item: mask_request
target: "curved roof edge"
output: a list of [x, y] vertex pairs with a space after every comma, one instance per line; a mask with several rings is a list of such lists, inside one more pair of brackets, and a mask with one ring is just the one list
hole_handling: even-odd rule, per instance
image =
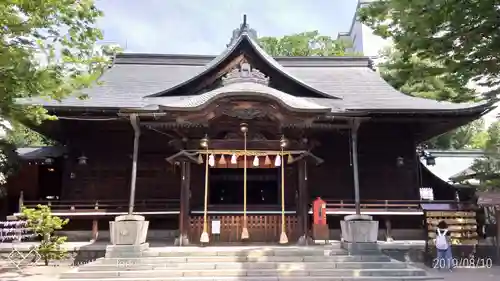
[[291, 74], [272, 57], [267, 54], [248, 34], [247, 32], [243, 32], [235, 42], [231, 45], [223, 52], [209, 63], [205, 67], [202, 71], [197, 74], [189, 79], [174, 86], [170, 88], [157, 93], [145, 96], [146, 97], [160, 97], [172, 91], [188, 84], [199, 78], [215, 68], [234, 52], [235, 49], [245, 40], [250, 43], [250, 45], [259, 56], [265, 61], [274, 69], [280, 72], [285, 75], [289, 79], [311, 91], [312, 91], [321, 96], [326, 98], [337, 99], [342, 99], [339, 97], [333, 96], [318, 90], [299, 79], [295, 77]]
[[267, 86], [251, 82], [241, 82], [222, 87], [203, 94], [180, 100], [177, 102], [166, 105], [159, 103], [157, 105], [164, 109], [170, 110], [185, 111], [199, 110], [204, 108], [213, 102], [219, 99], [226, 98], [246, 96], [257, 97], [263, 97], [274, 100], [284, 107], [291, 111], [302, 112], [327, 113], [331, 111], [331, 108], [319, 105], [313, 102], [288, 94]]

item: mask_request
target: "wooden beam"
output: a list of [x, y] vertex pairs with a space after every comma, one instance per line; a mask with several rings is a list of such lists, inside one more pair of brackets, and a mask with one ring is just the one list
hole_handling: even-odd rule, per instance
[[[209, 149], [223, 149], [232, 150], [243, 149], [244, 145], [243, 140], [210, 140]], [[247, 141], [247, 149], [252, 150], [280, 150], [280, 145], [279, 140], [258, 140], [256, 141]], [[289, 141], [289, 145], [287, 150], [308, 150], [307, 144], [295, 141]], [[200, 148], [200, 144], [199, 140], [191, 140], [186, 143], [187, 150], [196, 150]]]

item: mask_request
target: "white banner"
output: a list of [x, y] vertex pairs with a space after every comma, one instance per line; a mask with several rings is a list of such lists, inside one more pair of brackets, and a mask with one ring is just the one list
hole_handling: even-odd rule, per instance
[[211, 233], [214, 234], [220, 234], [220, 220], [212, 220], [211, 225]]

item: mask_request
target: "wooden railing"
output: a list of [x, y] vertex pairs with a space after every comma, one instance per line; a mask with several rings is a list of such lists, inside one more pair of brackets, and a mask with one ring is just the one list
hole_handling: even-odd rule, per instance
[[[360, 205], [362, 210], [390, 211], [421, 211], [422, 209], [421, 204], [457, 204], [457, 202], [452, 200], [388, 200], [361, 200]], [[326, 208], [332, 210], [332, 209], [339, 210], [350, 210], [355, 209], [355, 200], [336, 200], [324, 199], [326, 203]]]
[[[83, 212], [95, 211], [104, 212], [128, 212], [128, 200], [32, 200], [27, 200], [19, 203], [28, 208], [33, 208], [40, 204], [50, 206], [51, 210], [55, 212], [76, 212], [74, 213]], [[177, 199], [149, 199], [147, 200], [136, 200], [134, 206], [134, 212], [173, 211], [179, 211], [180, 207], [180, 201]]]
[[[231, 214], [235, 215], [238, 214], [242, 214], [243, 210], [243, 204], [236, 204], [232, 205], [230, 204], [226, 205], [220, 204], [215, 205], [208, 205], [207, 210], [209, 214]], [[252, 204], [247, 204], [247, 212], [250, 214], [281, 214], [281, 205], [276, 204], [274, 205]], [[204, 209], [202, 205], [191, 206], [191, 213], [196, 215], [197, 214], [202, 214]], [[285, 208], [285, 212], [288, 214], [294, 214], [296, 210], [296, 206], [286, 205]]]
[[[281, 232], [281, 215], [248, 215], [247, 220], [248, 229], [250, 236], [249, 242], [273, 242], [278, 243]], [[216, 235], [211, 234], [211, 243], [224, 242], [241, 242], [241, 235], [243, 224], [243, 216], [239, 215], [225, 215], [221, 216], [215, 215], [207, 216], [207, 221], [208, 233], [212, 233], [212, 221], [217, 220], [220, 222], [220, 234]], [[199, 241], [203, 228], [203, 216], [190, 216], [190, 226], [188, 232], [191, 241]], [[289, 241], [295, 241], [299, 238], [298, 223], [298, 218], [294, 215], [286, 215], [285, 220], [286, 231]]]

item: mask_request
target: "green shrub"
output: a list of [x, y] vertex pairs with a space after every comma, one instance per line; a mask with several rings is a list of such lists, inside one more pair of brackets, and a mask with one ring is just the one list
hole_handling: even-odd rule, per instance
[[23, 207], [21, 213], [21, 219], [26, 220], [27, 224], [26, 227], [31, 229], [41, 240], [40, 245], [36, 247], [36, 250], [40, 255], [45, 264], [48, 265], [50, 260], [60, 260], [65, 258], [67, 254], [66, 250], [62, 247], [68, 238], [64, 236], [56, 236], [55, 231], [63, 228], [70, 221], [67, 219], [62, 219], [56, 216], [53, 216], [50, 207], [45, 205], [37, 205], [37, 208], [27, 208]]

